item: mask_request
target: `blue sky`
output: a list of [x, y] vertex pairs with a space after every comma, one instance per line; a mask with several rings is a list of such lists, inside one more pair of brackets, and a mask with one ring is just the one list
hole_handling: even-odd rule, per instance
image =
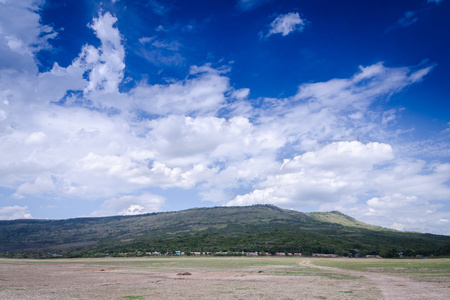
[[306, 212], [338, 210], [367, 223], [403, 230], [450, 234], [450, 88], [448, 84], [450, 64], [450, 0], [386, 1], [315, 1], [237, 0], [233, 1], [91, 0], [0, 0], [0, 202], [0, 219], [35, 218], [59, 219], [86, 216], [125, 215], [199, 207], [266, 203]]

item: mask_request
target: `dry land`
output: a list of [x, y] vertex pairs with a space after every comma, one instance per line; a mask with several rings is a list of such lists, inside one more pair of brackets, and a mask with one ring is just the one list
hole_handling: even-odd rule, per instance
[[283, 257], [143, 257], [137, 258], [65, 259], [43, 260], [32, 260], [0, 259], [0, 299], [450, 299], [450, 259], [389, 259], [309, 258]]

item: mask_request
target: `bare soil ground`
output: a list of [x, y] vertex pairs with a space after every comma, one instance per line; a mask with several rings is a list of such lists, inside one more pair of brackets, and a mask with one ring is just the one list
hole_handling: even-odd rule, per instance
[[[323, 260], [311, 258], [235, 257], [191, 257], [159, 258], [114, 258], [96, 259], [16, 260], [0, 259], [0, 299], [450, 299], [450, 274], [444, 269], [431, 269], [408, 272], [385, 272], [385, 268], [368, 268], [363, 271], [319, 265]], [[444, 260], [445, 264], [450, 265], [450, 260]]]
[[438, 279], [430, 282], [414, 280], [410, 273], [393, 274], [389, 275], [385, 273], [382, 273], [382, 269], [374, 270], [376, 272], [366, 272], [341, 269], [331, 267], [312, 265], [310, 260], [302, 260], [301, 264], [328, 271], [339, 272], [339, 273], [357, 277], [362, 277], [371, 284], [373, 284], [382, 295], [381, 299], [406, 299], [410, 300], [435, 299], [450, 299], [450, 274], [438, 274], [442, 276], [434, 276], [433, 279]]

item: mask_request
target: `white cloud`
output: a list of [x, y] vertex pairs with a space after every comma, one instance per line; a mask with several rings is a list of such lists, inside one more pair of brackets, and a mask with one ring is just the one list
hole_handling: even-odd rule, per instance
[[144, 45], [145, 44], [150, 43], [153, 39], [154, 41], [154, 37], [141, 37], [143, 38], [139, 38], [139, 42]]
[[348, 142], [335, 142], [330, 144], [315, 152], [308, 152], [302, 155], [294, 157], [292, 160], [288, 160], [283, 163], [283, 169], [286, 170], [308, 167], [316, 168], [322, 168], [326, 170], [338, 170], [346, 172], [346, 169], [357, 168], [363, 170], [372, 168], [375, 164], [379, 164], [394, 158], [391, 146], [386, 144], [381, 144], [376, 142], [372, 142], [365, 145], [357, 141], [352, 141]]
[[[418, 200], [417, 196], [405, 196], [401, 194], [393, 194], [392, 196], [376, 197], [369, 199], [367, 202], [369, 209], [374, 214], [376, 209], [385, 210], [397, 209], [405, 206], [417, 204]], [[381, 214], [385, 214], [385, 211], [382, 211]]]
[[0, 220], [5, 220], [24, 219], [31, 219], [32, 217], [29, 211], [27, 206], [20, 206], [16, 205], [14, 206], [0, 207]]
[[25, 140], [25, 144], [35, 144], [40, 143], [44, 141], [46, 136], [45, 133], [41, 132], [34, 132], [28, 136]]
[[124, 61], [125, 52], [121, 42], [121, 37], [118, 29], [114, 26], [118, 19], [108, 12], [94, 19], [93, 23], [89, 25], [95, 32], [101, 43], [100, 49], [96, 49], [91, 46], [85, 46], [79, 63], [91, 69], [89, 73], [89, 83], [85, 90], [88, 93], [101, 91], [105, 93], [117, 93], [119, 85], [123, 78], [123, 71], [125, 67]]
[[282, 34], [282, 36], [286, 36], [291, 33], [297, 31], [303, 31], [306, 24], [304, 19], [300, 18], [299, 13], [295, 13], [291, 12], [292, 13], [282, 14], [276, 17], [274, 21], [270, 24], [268, 33], [264, 36], [268, 37], [275, 34]]
[[226, 205], [244, 205], [266, 202], [277, 205], [282, 205], [286, 203], [299, 208], [314, 204], [321, 204], [338, 201], [343, 197], [349, 197], [363, 192], [371, 186], [370, 181], [372, 176], [376, 173], [375, 166], [394, 159], [390, 145], [375, 143], [369, 143], [365, 145], [359, 142], [340, 142], [330, 144], [315, 152], [308, 152], [302, 155], [294, 157], [292, 160], [286, 159], [281, 165], [278, 172], [268, 176], [266, 180], [259, 184], [262, 189], [256, 190], [244, 196], [238, 196]]
[[257, 204], [269, 204], [278, 205], [282, 206], [288, 204], [290, 205], [294, 202], [290, 198], [284, 197], [279, 197], [272, 194], [276, 191], [271, 188], [267, 188], [263, 190], [256, 189], [250, 193], [243, 195], [239, 195], [233, 200], [226, 203], [226, 206], [245, 206]]
[[225, 103], [225, 97], [224, 93], [229, 90], [229, 79], [221, 74], [221, 72], [208, 66], [198, 67], [191, 67], [192, 78], [179, 82], [168, 85], [149, 85], [146, 83], [142, 83], [130, 92], [138, 108], [151, 114], [162, 115], [174, 114], [175, 115], [199, 115], [210, 114], [214, 115]]
[[[45, 49], [50, 47], [48, 41], [56, 37], [57, 33], [49, 25], [42, 25], [39, 21], [40, 17], [38, 13], [45, 1], [40, 0], [19, 0], [17, 1], [7, 1], [0, 3], [0, 39], [5, 40], [8, 47], [13, 52], [22, 56], [26, 56], [30, 57], [39, 50]], [[7, 54], [0, 49], [0, 53]], [[2, 63], [6, 62], [3, 58]]]
[[242, 100], [246, 99], [249, 95], [250, 93], [250, 89], [246, 88], [244, 88], [237, 90], [233, 91], [233, 92], [231, 97], [236, 99], [238, 100]]
[[286, 142], [295, 143], [298, 151], [307, 151], [316, 149], [318, 142], [323, 142], [339, 140], [354, 140], [361, 136], [374, 140], [384, 138], [388, 124], [385, 112], [369, 109], [372, 104], [382, 98], [386, 98], [417, 81], [417, 74], [422, 72], [422, 78], [427, 72], [414, 71], [409, 68], [388, 68], [379, 63], [368, 67], [360, 67], [360, 71], [350, 78], [346, 79], [334, 79], [324, 82], [300, 84], [298, 91], [293, 97], [282, 99], [264, 99], [263, 106], [260, 111], [259, 128], [268, 132], [274, 132]]
[[163, 197], [150, 194], [142, 194], [137, 196], [133, 195], [128, 195], [119, 197], [104, 201], [102, 205], [101, 204], [101, 209], [92, 213], [91, 216], [98, 217], [102, 216], [123, 215], [133, 215], [149, 213], [161, 211], [165, 201]]
[[36, 180], [32, 183], [25, 183], [19, 186], [19, 187], [14, 195], [15, 197], [21, 199], [25, 197], [22, 195], [30, 194], [45, 195], [45, 194], [53, 192], [56, 188], [54, 184], [52, 179], [47, 176], [40, 176], [36, 178]]
[[[0, 80], [14, 79], [14, 72], [29, 72], [36, 73], [38, 69], [35, 63], [34, 55], [40, 50], [50, 48], [49, 41], [56, 37], [57, 33], [50, 26], [41, 24], [39, 14], [40, 8], [45, 2], [41, 0], [36, 1], [32, 0], [20, 0], [16, 1], [8, 1], [0, 2], [0, 70], [8, 70], [9, 74], [0, 75]], [[2, 87], [0, 90], [4, 92], [8, 90]]]

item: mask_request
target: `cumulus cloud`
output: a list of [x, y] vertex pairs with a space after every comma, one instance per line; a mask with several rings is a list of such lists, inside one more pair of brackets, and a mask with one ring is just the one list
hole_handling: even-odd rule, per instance
[[101, 46], [98, 50], [92, 46], [85, 46], [80, 57], [79, 63], [90, 69], [89, 74], [89, 83], [84, 92], [90, 93], [101, 91], [105, 93], [111, 93], [118, 92], [118, 86], [123, 78], [123, 72], [125, 65], [123, 61], [125, 54], [124, 49], [121, 43], [121, 37], [119, 31], [114, 25], [117, 21], [117, 18], [113, 16], [108, 12], [94, 19], [93, 23], [89, 25], [94, 31], [101, 42]]
[[278, 172], [267, 177], [265, 181], [259, 184], [262, 189], [256, 190], [244, 196], [240, 195], [226, 205], [247, 205], [266, 202], [277, 205], [282, 205], [286, 203], [299, 208], [308, 206], [317, 203], [322, 205], [326, 203], [337, 202], [343, 198], [353, 197], [375, 186], [369, 182], [378, 172], [377, 168], [382, 164], [393, 159], [392, 149], [389, 145], [377, 143], [363, 144], [357, 141], [332, 143], [316, 151], [307, 152], [292, 159], [285, 159], [279, 168]]
[[390, 210], [395, 207], [396, 209], [413, 204], [417, 204], [418, 200], [417, 196], [407, 196], [400, 194], [394, 194], [390, 196], [377, 197], [372, 198], [367, 201], [368, 206], [371, 213], [377, 213], [376, 210], [379, 209], [386, 210]]
[[224, 93], [228, 91], [229, 87], [229, 79], [220, 73], [223, 73], [208, 66], [199, 67], [193, 66], [189, 72], [192, 77], [180, 82], [176, 82], [168, 85], [150, 85], [146, 83], [142, 83], [130, 92], [138, 108], [151, 114], [162, 115], [172, 114], [177, 115], [193, 115], [214, 114], [221, 108], [225, 101], [225, 97]]
[[0, 40], [5, 42], [0, 44], [0, 54], [2, 58], [0, 61], [0, 68], [17, 68], [34, 67], [34, 60], [33, 55], [40, 50], [50, 48], [49, 41], [57, 36], [57, 32], [51, 26], [39, 24], [40, 17], [38, 13], [45, 1], [24, 0], [12, 1], [8, 0], [0, 3]]
[[24, 219], [31, 219], [32, 217], [29, 211], [27, 206], [20, 206], [16, 205], [14, 206], [0, 207], [0, 220], [5, 220]]
[[92, 213], [91, 216], [98, 217], [104, 216], [121, 215], [135, 215], [156, 212], [160, 211], [164, 204], [165, 199], [160, 196], [149, 194], [142, 194], [136, 196], [132, 195], [128, 195], [115, 198], [104, 201], [101, 206], [101, 209]]
[[265, 37], [268, 37], [275, 34], [281, 34], [282, 36], [286, 36], [293, 32], [297, 31], [302, 32], [306, 24], [305, 20], [301, 18], [298, 12], [292, 12], [285, 14], [281, 14], [275, 18], [275, 19], [269, 26], [269, 30]]

